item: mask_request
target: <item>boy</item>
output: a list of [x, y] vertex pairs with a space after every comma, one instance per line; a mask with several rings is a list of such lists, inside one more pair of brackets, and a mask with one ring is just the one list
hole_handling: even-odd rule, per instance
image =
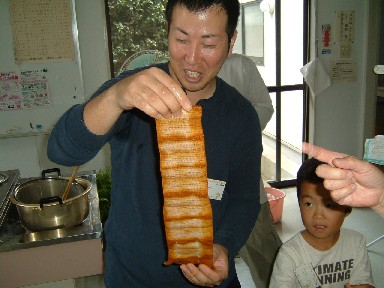
[[323, 179], [318, 177], [315, 172], [316, 168], [324, 163], [312, 158], [303, 163], [297, 174], [297, 195], [302, 219], [305, 229], [283, 244], [276, 259], [273, 270], [270, 287], [374, 287], [364, 236], [355, 231], [341, 228], [345, 218], [351, 211], [350, 207], [340, 205], [334, 202], [330, 196], [329, 191], [324, 188]]

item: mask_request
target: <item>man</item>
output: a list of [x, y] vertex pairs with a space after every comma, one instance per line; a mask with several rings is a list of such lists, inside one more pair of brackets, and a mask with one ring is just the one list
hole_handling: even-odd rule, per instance
[[[111, 149], [112, 179], [111, 206], [105, 228], [106, 244], [105, 282], [107, 287], [178, 287], [211, 286], [229, 287], [231, 281], [236, 280], [234, 258], [248, 237], [259, 211], [259, 200], [260, 160], [262, 151], [260, 126], [257, 115], [251, 104], [234, 89], [216, 76], [226, 58], [230, 54], [236, 38], [235, 30], [239, 14], [239, 2], [231, 0], [200, 1], [196, 0], [169, 0], [166, 9], [166, 16], [168, 23], [168, 42], [170, 62], [132, 71], [127, 71], [103, 85], [87, 103], [72, 107], [61, 118], [52, 132], [48, 146], [48, 155], [52, 161], [65, 165], [80, 165], [92, 159], [105, 144], [109, 142]], [[194, 104], [202, 106], [203, 114], [202, 121], [205, 137], [205, 143], [208, 168], [208, 178], [220, 181], [225, 184], [221, 192], [221, 200], [211, 200], [214, 228], [214, 269], [202, 264], [198, 266], [191, 264], [163, 266], [167, 253], [162, 213], [162, 193], [155, 125], [155, 118], [179, 117], [183, 109], [189, 111]]]

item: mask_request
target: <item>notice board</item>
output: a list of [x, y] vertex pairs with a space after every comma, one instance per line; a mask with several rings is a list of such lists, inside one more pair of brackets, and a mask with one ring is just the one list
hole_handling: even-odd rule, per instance
[[84, 101], [84, 89], [82, 75], [74, 0], [0, 0], [0, 131], [0, 138], [25, 136], [49, 133], [59, 118], [69, 107]]

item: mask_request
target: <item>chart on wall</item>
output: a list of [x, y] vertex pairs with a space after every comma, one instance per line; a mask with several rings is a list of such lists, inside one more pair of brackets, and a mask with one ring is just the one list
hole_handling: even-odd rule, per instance
[[61, 114], [73, 105], [84, 101], [84, 90], [82, 77], [80, 56], [74, 0], [0, 0], [0, 29], [1, 48], [0, 59], [0, 138], [36, 135], [43, 133], [49, 133]]

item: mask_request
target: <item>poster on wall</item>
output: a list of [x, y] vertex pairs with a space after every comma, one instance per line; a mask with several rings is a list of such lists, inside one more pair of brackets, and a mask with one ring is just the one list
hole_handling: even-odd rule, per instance
[[331, 67], [332, 83], [337, 83], [356, 82], [357, 78], [356, 63], [355, 61], [337, 60], [339, 61], [331, 61]]
[[14, 54], [16, 64], [27, 63], [39, 63], [54, 62], [73, 61], [75, 58], [75, 52], [73, 40], [71, 8], [70, 0], [30, 0], [26, 1], [22, 0], [9, 0], [9, 6], [10, 22], [12, 27]]
[[0, 47], [0, 139], [48, 134], [60, 116], [71, 106], [84, 102], [84, 91], [75, 4], [75, 0], [0, 0]]
[[322, 26], [322, 30], [321, 53], [324, 54], [331, 54], [332, 51], [331, 50], [332, 46], [331, 41], [333, 35], [332, 34], [332, 28], [330, 24], [323, 24]]
[[337, 17], [339, 25], [338, 32], [339, 36], [340, 52], [340, 57], [343, 58], [349, 58], [351, 57], [352, 49], [352, 44], [354, 43], [355, 31], [355, 11], [353, 10], [346, 10], [344, 11], [337, 11]]
[[337, 16], [339, 24], [339, 40], [341, 44], [350, 44], [354, 42], [355, 24], [355, 11], [353, 10], [346, 10], [344, 11], [337, 11]]
[[31, 109], [50, 106], [50, 99], [48, 91], [47, 69], [40, 69], [36, 70], [31, 70], [21, 71], [20, 73], [12, 72], [6, 72], [0, 73], [0, 111], [7, 111]]

